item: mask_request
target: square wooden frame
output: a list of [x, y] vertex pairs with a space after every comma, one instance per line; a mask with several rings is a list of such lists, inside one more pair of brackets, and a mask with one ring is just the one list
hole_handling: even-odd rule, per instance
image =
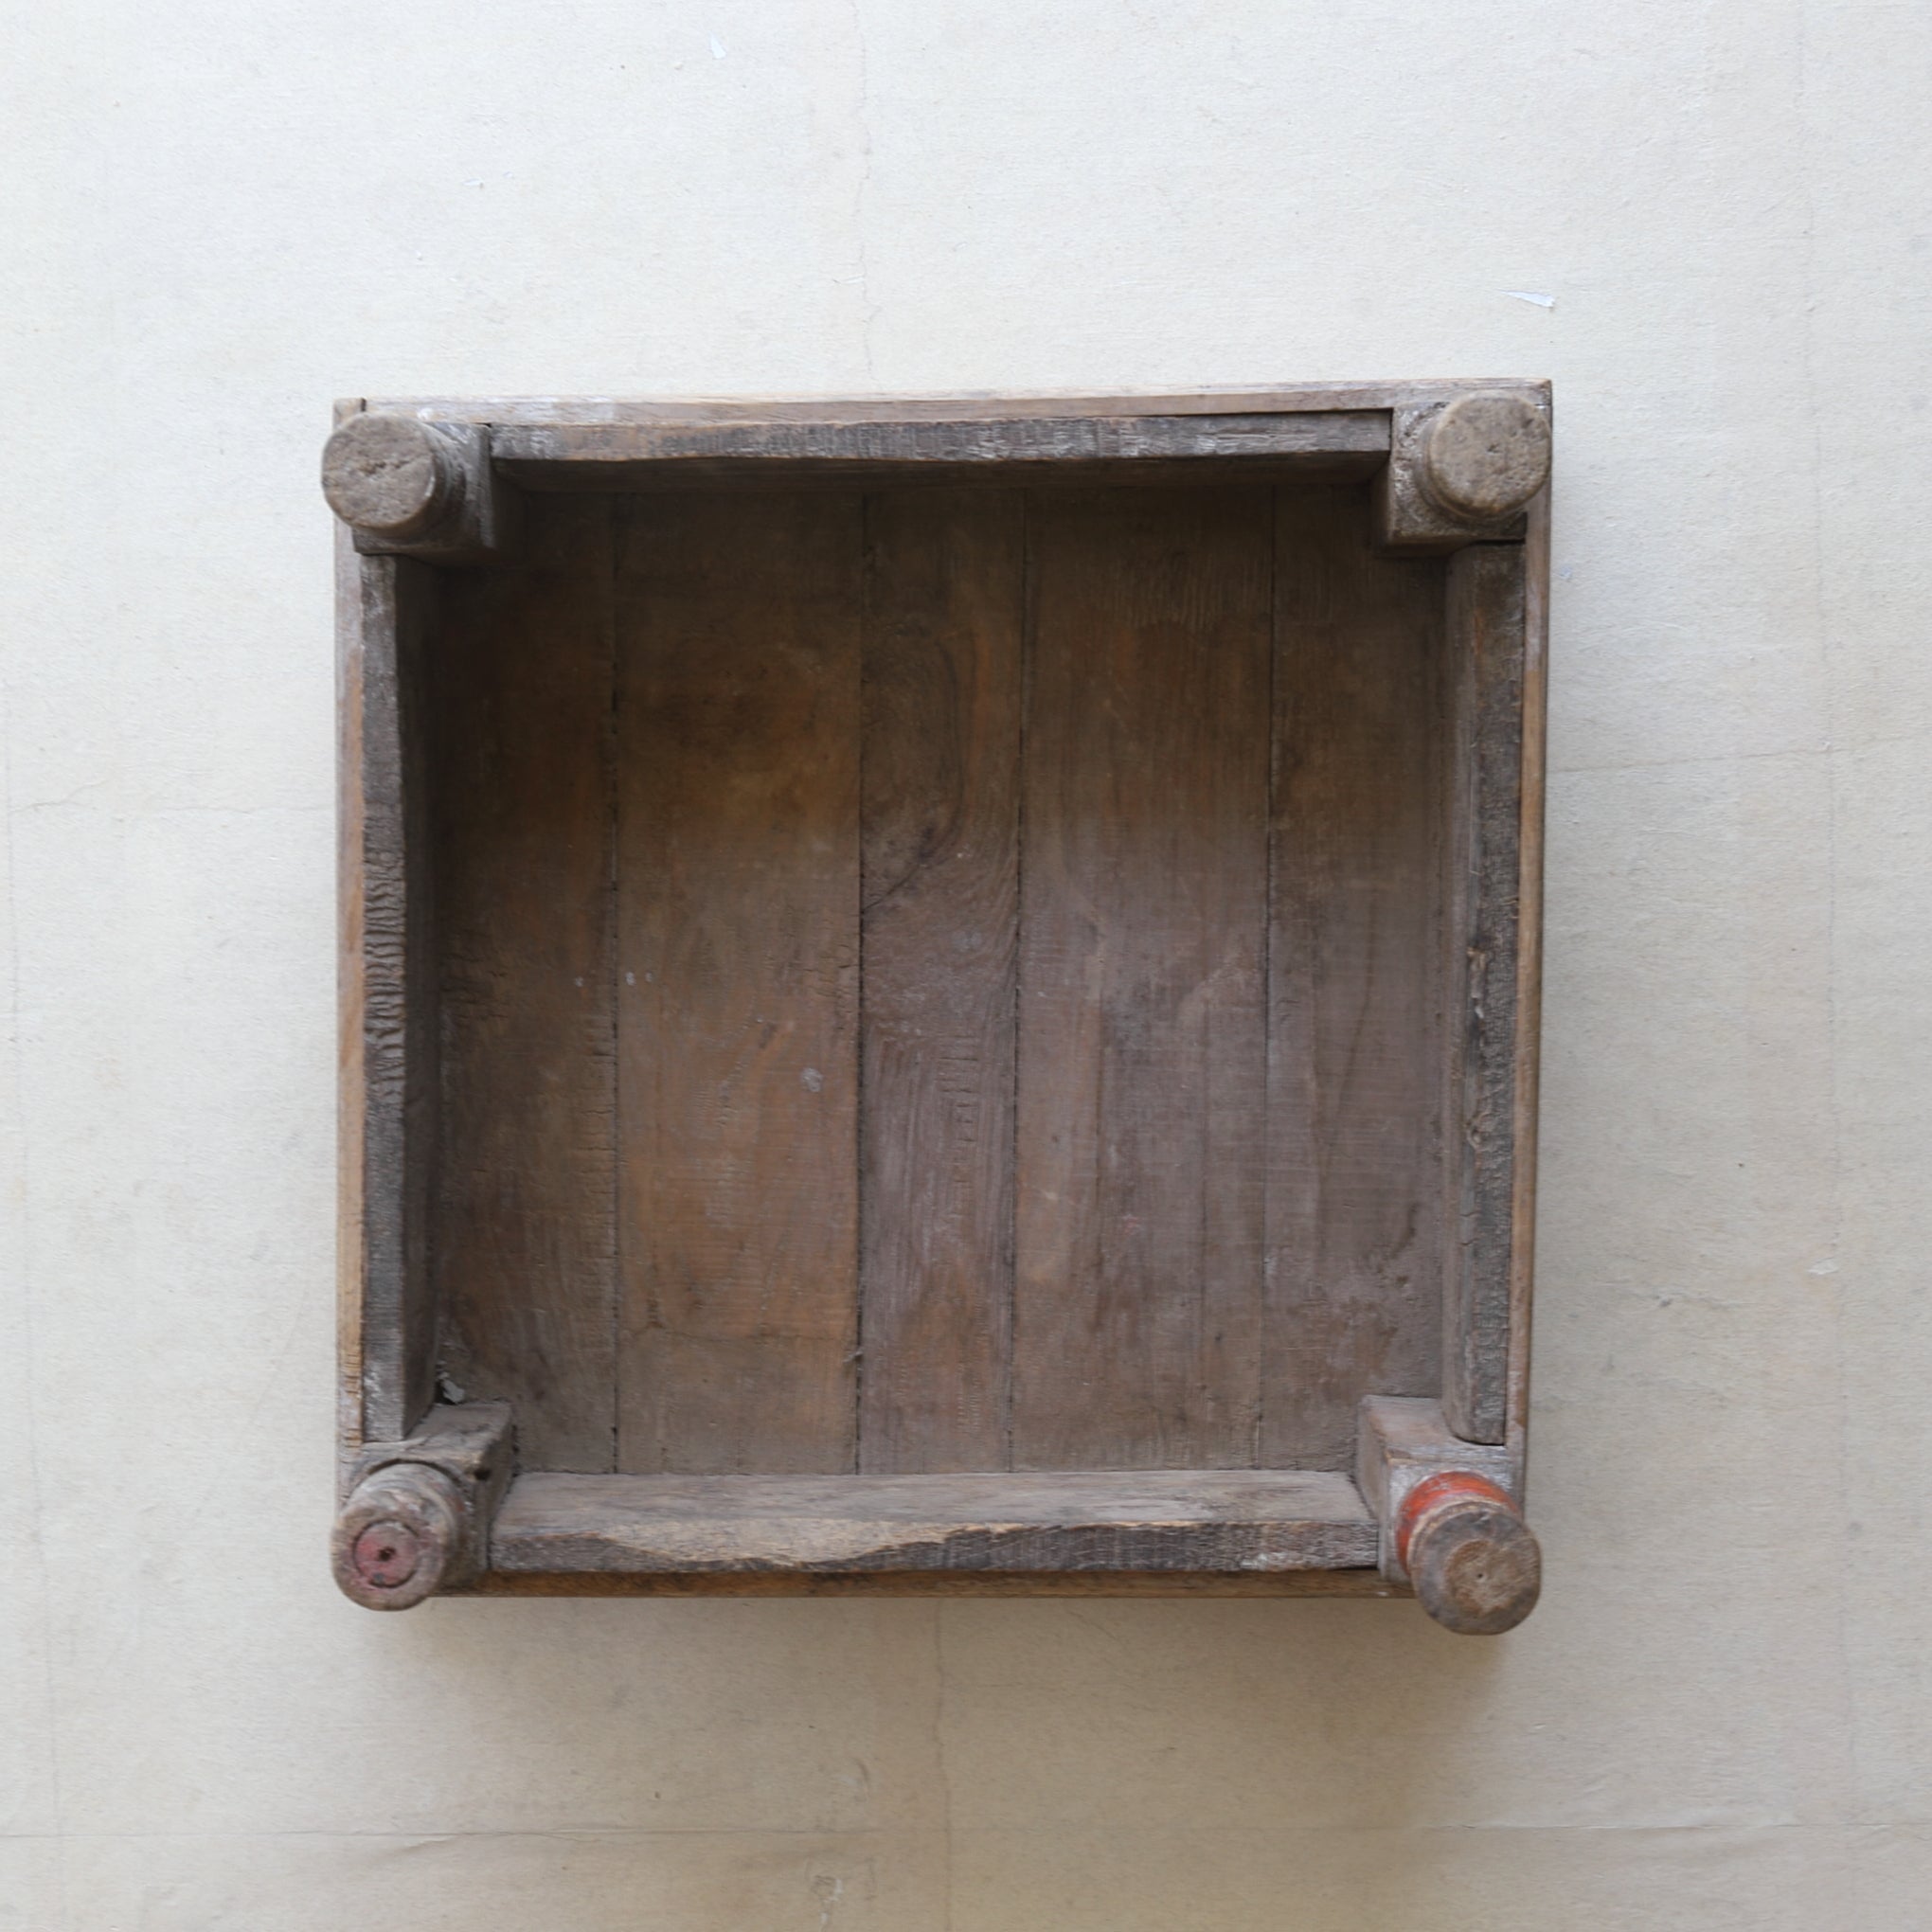
[[[1523, 468], [1548, 446], [1549, 389], [1542, 383], [1448, 381], [1132, 396], [721, 402], [359, 399], [338, 405], [331, 502], [365, 516], [373, 498], [341, 487], [342, 466], [373, 418], [395, 445], [421, 443], [422, 513], [338, 527], [341, 910], [339, 1582], [357, 1601], [402, 1608], [430, 1593], [1405, 1594], [1414, 1586], [1452, 1628], [1503, 1627], [1417, 1578], [1420, 1526], [1430, 1509], [1474, 1507], [1455, 1483], [1477, 1483], [1489, 1546], [1519, 1530], [1527, 1417], [1536, 1104], [1547, 487]], [[481, 565], [514, 546], [523, 491], [713, 488], [741, 481], [1025, 478], [1047, 472], [1089, 481], [1372, 475], [1378, 543], [1386, 548], [1454, 552], [1446, 573], [1453, 773], [1450, 993], [1461, 1019], [1445, 1074], [1455, 1127], [1441, 1399], [1370, 1396], [1363, 1404], [1355, 1478], [1305, 1471], [1225, 1471], [937, 1476], [647, 1477], [518, 1472], [509, 1405], [438, 1401], [437, 1319], [424, 1250], [436, 1101], [436, 1026], [418, 854], [427, 834], [410, 662], [440, 570]], [[1445, 456], [1449, 422], [1528, 431], [1530, 457], [1489, 442]], [[1455, 460], [1517, 466], [1507, 476], [1441, 474]]]

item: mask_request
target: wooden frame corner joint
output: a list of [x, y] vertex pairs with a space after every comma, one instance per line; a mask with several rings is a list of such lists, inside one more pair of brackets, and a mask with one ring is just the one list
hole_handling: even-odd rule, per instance
[[473, 1583], [487, 1569], [491, 1528], [512, 1474], [514, 1442], [511, 1409], [505, 1402], [435, 1407], [408, 1439], [366, 1446], [355, 1459], [331, 1541], [336, 1583], [350, 1600], [367, 1608], [397, 1611]]
[[1375, 489], [1376, 535], [1383, 547], [1397, 551], [1440, 552], [1476, 542], [1520, 541], [1526, 533], [1526, 510], [1547, 484], [1552, 451], [1548, 392], [1537, 385], [1451, 392], [1401, 403], [1392, 412], [1389, 458]]
[[1361, 1404], [1357, 1478], [1362, 1494], [1380, 1524], [1380, 1568], [1388, 1581], [1409, 1584], [1432, 1619], [1458, 1635], [1497, 1635], [1520, 1624], [1535, 1606], [1541, 1588], [1541, 1548], [1521, 1510], [1521, 1458], [1512, 1447], [1468, 1442], [1452, 1433], [1434, 1400], [1370, 1396]]
[[433, 422], [397, 413], [367, 412], [349, 415], [330, 436], [321, 457], [321, 484], [331, 510], [350, 530], [356, 551], [365, 556], [411, 556], [432, 564], [487, 563], [506, 550], [514, 491], [496, 475], [492, 460], [489, 424]]

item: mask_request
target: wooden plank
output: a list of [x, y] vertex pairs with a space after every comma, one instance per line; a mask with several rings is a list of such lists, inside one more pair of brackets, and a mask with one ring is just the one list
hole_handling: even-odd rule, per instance
[[468, 1396], [513, 1402], [524, 1457], [536, 1467], [601, 1472], [614, 1466], [616, 1349], [616, 1070], [614, 971], [611, 510], [606, 499], [555, 498], [534, 505], [515, 567], [452, 573], [436, 685], [438, 769], [437, 835], [444, 1123], [437, 1208], [436, 1278], [444, 1315], [443, 1363]]
[[863, 1013], [862, 1017], [860, 1469], [887, 1472], [1000, 1467], [1007, 1461], [1012, 1256], [1013, 1079], [1023, 572], [1023, 500], [1017, 492], [920, 492], [886, 494], [868, 501], [865, 660]]
[[1029, 554], [1030, 671], [1024, 770], [1013, 1458], [1019, 1468], [1240, 1466], [1253, 1460], [1258, 1412], [1265, 1098], [1262, 948], [1265, 927], [1271, 504], [1266, 491], [1036, 494]]
[[423, 775], [421, 671], [437, 615], [437, 582], [427, 571], [405, 561], [367, 559], [349, 565], [345, 586], [353, 608], [344, 663], [345, 695], [357, 712], [345, 744], [356, 760], [357, 809], [342, 833], [349, 843], [344, 916], [344, 1013], [359, 1033], [345, 1077], [345, 1093], [361, 1100], [355, 1144], [361, 1210], [351, 1314], [354, 1389], [348, 1398], [366, 1440], [398, 1438], [426, 1410], [434, 1395], [436, 1320], [428, 1270], [429, 1201], [435, 1154], [437, 1048], [426, 787]]
[[856, 1162], [861, 502], [856, 496], [632, 498], [619, 506], [617, 600], [619, 669], [619, 1076], [622, 1285], [618, 1467], [627, 1470], [850, 1470], [855, 1440]]
[[1543, 948], [1543, 877], [1546, 801], [1548, 592], [1551, 532], [1551, 493], [1547, 485], [1530, 509], [1524, 555], [1525, 619], [1521, 742], [1521, 798], [1518, 875], [1513, 1171], [1506, 1434], [1520, 1459], [1526, 1453], [1530, 1392], [1530, 1351], [1535, 1255]]
[[616, 456], [550, 461], [513, 457], [497, 463], [498, 473], [528, 492], [657, 493], [696, 490], [769, 491], [776, 485], [786, 490], [881, 491], [905, 487], [1002, 489], [1018, 483], [1047, 487], [1164, 488], [1365, 480], [1384, 465], [1383, 456], [1361, 452], [1316, 452], [1290, 456], [1221, 456], [1116, 458], [1053, 457], [1023, 462], [909, 460], [799, 457], [776, 464], [769, 456], [691, 455], [670, 459]]
[[1392, 382], [1345, 382], [1281, 386], [1208, 385], [1183, 392], [1154, 390], [1084, 394], [1021, 392], [996, 396], [984, 392], [916, 395], [728, 397], [724, 398], [598, 397], [426, 397], [358, 399], [354, 406], [424, 416], [429, 420], [488, 423], [505, 428], [611, 424], [775, 422], [850, 423], [1279, 413], [1284, 414], [1389, 410], [1414, 402], [1465, 392], [1515, 392], [1547, 405], [1549, 384], [1514, 378], [1433, 378]]
[[1376, 1561], [1377, 1525], [1348, 1477], [1316, 1472], [1156, 1472], [872, 1476], [575, 1476], [540, 1474], [520, 1477], [495, 1518], [491, 1565], [499, 1575], [528, 1571], [883, 1573], [900, 1571], [1267, 1571], [1359, 1566]]
[[1440, 1210], [1440, 672], [1444, 564], [1375, 554], [1361, 491], [1281, 492], [1278, 526], [1271, 868], [1267, 1287], [1261, 1461], [1344, 1469], [1353, 1454], [1356, 1403], [1365, 1393], [1430, 1394], [1439, 1386], [1443, 1245]]
[[1516, 1034], [1526, 617], [1524, 551], [1520, 545], [1474, 545], [1455, 554], [1449, 569], [1448, 629], [1452, 794], [1445, 928], [1451, 1038], [1448, 1044], [1449, 1198], [1452, 1244], [1444, 1278], [1442, 1408], [1454, 1433], [1476, 1442], [1501, 1442], [1507, 1434], [1514, 1202], [1513, 1166], [1517, 1095]]
[[1386, 412], [1340, 410], [1324, 412], [1027, 417], [864, 421], [624, 422], [495, 427], [492, 434], [492, 456], [500, 462], [535, 465], [625, 464], [668, 466], [737, 460], [763, 466], [832, 463], [966, 466], [1190, 460], [1278, 461], [1351, 455], [1380, 460], [1389, 448]]
[[335, 526], [337, 789], [337, 1164], [336, 1415], [338, 1486], [346, 1486], [354, 1454], [366, 1438], [364, 1375], [368, 1246], [367, 1179], [367, 1080], [365, 878], [367, 809], [364, 767], [365, 653], [361, 561], [346, 528]]
[[1270, 1571], [1028, 1571], [746, 1572], [492, 1571], [447, 1594], [488, 1597], [804, 1599], [827, 1598], [1002, 1599], [1404, 1599], [1413, 1594], [1407, 1585], [1385, 1579], [1376, 1568], [1352, 1565], [1339, 1568]]

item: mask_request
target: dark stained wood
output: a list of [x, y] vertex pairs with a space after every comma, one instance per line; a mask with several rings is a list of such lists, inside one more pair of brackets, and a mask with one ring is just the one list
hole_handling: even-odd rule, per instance
[[1353, 491], [1280, 492], [1278, 523], [1269, 1033], [1269, 1184], [1261, 1462], [1346, 1469], [1354, 1451], [1356, 1404], [1365, 1392], [1426, 1395], [1439, 1386], [1443, 1245], [1440, 1202], [1441, 849], [1440, 670], [1444, 567], [1440, 560], [1390, 558], [1370, 549], [1366, 497]]
[[1265, 1103], [1262, 962], [1265, 918], [1271, 522], [1267, 492], [1040, 493], [1032, 501], [1029, 572], [1031, 651], [1024, 775], [1013, 1455], [1018, 1468], [1241, 1466], [1253, 1460], [1258, 1404]]
[[452, 574], [434, 689], [438, 760], [437, 850], [442, 1019], [443, 1130], [438, 1176], [435, 1275], [444, 1318], [443, 1364], [467, 1395], [514, 1402], [526, 1454], [536, 1466], [593, 1472], [614, 1467], [617, 1278], [614, 1201], [617, 1167], [613, 807], [611, 506], [600, 499], [548, 499], [532, 507], [523, 562], [511, 569]]
[[619, 505], [617, 564], [620, 936], [619, 1022], [623, 1323], [619, 1372], [619, 1469], [703, 1471], [848, 1471], [855, 1458], [856, 1202], [861, 503], [854, 495], [633, 498]]
[[863, 1024], [860, 1149], [862, 1343], [859, 1468], [879, 1473], [1002, 1467], [1007, 1459], [1012, 1247], [1014, 1032], [1024, 505], [1020, 492], [900, 492], [868, 499], [865, 630]]
[[1513, 1228], [1520, 1205], [1515, 1185], [1517, 945], [1522, 805], [1522, 735], [1526, 632], [1524, 552], [1517, 545], [1476, 545], [1457, 553], [1448, 570], [1449, 766], [1454, 777], [1446, 925], [1448, 966], [1447, 1112], [1453, 1154], [1448, 1179], [1450, 1250], [1444, 1281], [1442, 1408], [1453, 1431], [1476, 1442], [1501, 1442], [1507, 1432]]
[[351, 747], [358, 762], [359, 806], [350, 833], [356, 841], [344, 923], [345, 1023], [356, 1032], [352, 1062], [360, 1078], [362, 1107], [355, 1154], [363, 1210], [353, 1271], [355, 1373], [349, 1399], [364, 1440], [400, 1437], [429, 1405], [434, 1393], [436, 1309], [428, 1274], [429, 1213], [437, 1123], [437, 1044], [423, 665], [437, 618], [437, 579], [406, 561], [367, 559], [348, 565], [356, 635], [346, 684], [357, 714]]
[[873, 1476], [576, 1476], [538, 1474], [519, 1477], [494, 1521], [491, 1565], [497, 1571], [783, 1571], [874, 1574], [897, 1570], [1067, 1571], [1098, 1568], [1239, 1572], [1361, 1566], [1375, 1561], [1378, 1530], [1351, 1482], [1340, 1476], [1299, 1472], [1159, 1472]]

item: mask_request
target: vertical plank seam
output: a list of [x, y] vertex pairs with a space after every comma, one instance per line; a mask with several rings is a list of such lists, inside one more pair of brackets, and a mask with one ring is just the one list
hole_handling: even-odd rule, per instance
[[621, 724], [619, 707], [619, 649], [617, 632], [617, 499], [607, 493], [603, 499], [603, 628], [609, 676], [609, 690], [605, 726], [605, 801], [607, 954], [609, 987], [609, 1087], [611, 1154], [609, 1165], [610, 1253], [607, 1290], [611, 1364], [610, 1471], [615, 1474], [622, 1469], [623, 1317], [624, 1305], [621, 1078], [622, 996], [622, 931], [619, 874]]
[[872, 635], [873, 562], [869, 538], [872, 494], [862, 491], [858, 499], [859, 601], [856, 675], [858, 689], [855, 753], [858, 832], [855, 874], [855, 920], [856, 982], [853, 1046], [855, 1100], [852, 1121], [854, 1189], [853, 1310], [851, 1331], [852, 1473], [863, 1472], [866, 1370], [866, 1260], [867, 1190], [866, 1154], [868, 1003], [867, 943], [867, 694]]
[[1257, 1377], [1254, 1389], [1250, 1466], [1260, 1467], [1265, 1436], [1266, 1369], [1272, 1340], [1268, 1325], [1274, 1310], [1270, 1271], [1273, 1261], [1268, 1211], [1274, 1147], [1274, 1082], [1271, 1077], [1275, 1047], [1273, 960], [1272, 951], [1277, 883], [1278, 666], [1280, 648], [1279, 582], [1280, 491], [1278, 485], [1268, 491], [1269, 563], [1264, 797], [1264, 891], [1261, 936], [1261, 992], [1262, 1051], [1261, 1214], [1258, 1293]]
[[1021, 1071], [1023, 1065], [1027, 843], [1028, 745], [1034, 653], [1032, 580], [1033, 563], [1033, 492], [1022, 489], [1018, 493], [1020, 521], [1018, 731], [1014, 773], [1014, 876], [1012, 968], [1013, 1032], [1008, 1136], [1011, 1179], [1008, 1206], [1006, 1289], [1006, 1359], [1004, 1367], [1004, 1467], [1015, 1468], [1015, 1419], [1017, 1408], [1019, 1277], [1018, 1230], [1022, 1179], [1019, 1165]]

